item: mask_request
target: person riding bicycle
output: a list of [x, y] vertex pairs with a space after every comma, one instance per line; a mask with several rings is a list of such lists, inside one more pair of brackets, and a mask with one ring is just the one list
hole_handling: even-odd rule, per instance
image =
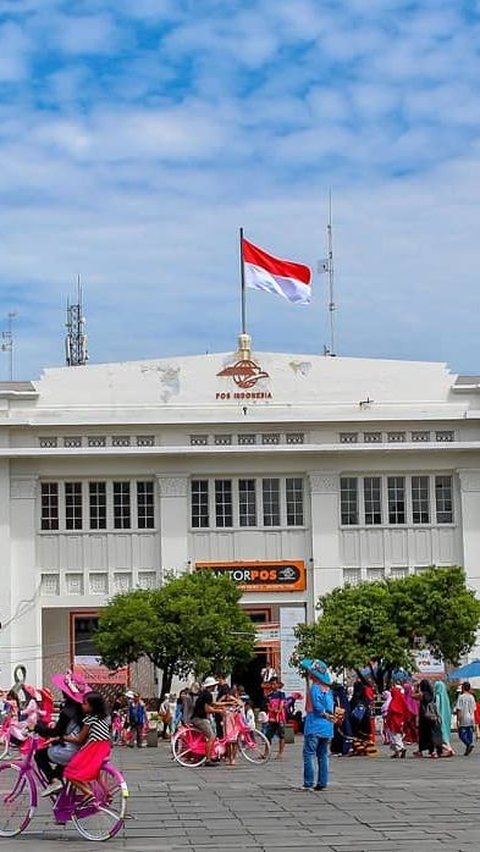
[[82, 728], [79, 734], [65, 737], [65, 741], [75, 743], [81, 746], [80, 750], [76, 753], [65, 770], [65, 779], [85, 795], [84, 804], [95, 797], [88, 782], [94, 781], [98, 776], [103, 765], [111, 753], [111, 721], [104, 698], [100, 693], [90, 691], [85, 697], [82, 705], [85, 715]]
[[210, 676], [204, 681], [202, 688], [197, 697], [195, 702], [191, 724], [203, 733], [206, 738], [206, 766], [215, 765], [212, 759], [216, 735], [208, 717], [218, 712], [222, 712], [223, 708], [214, 702], [213, 694], [210, 690], [217, 685], [217, 678]]
[[81, 675], [68, 671], [64, 673], [57, 673], [52, 678], [52, 682], [62, 693], [64, 701], [56, 723], [52, 728], [39, 720], [35, 726], [35, 732], [48, 739], [59, 740], [48, 747], [36, 750], [35, 760], [49, 782], [47, 786], [41, 795], [45, 797], [59, 791], [63, 788], [62, 777], [64, 768], [80, 748], [77, 744], [65, 741], [65, 737], [80, 732], [83, 721], [82, 703], [85, 695], [90, 692], [90, 688], [85, 680]]

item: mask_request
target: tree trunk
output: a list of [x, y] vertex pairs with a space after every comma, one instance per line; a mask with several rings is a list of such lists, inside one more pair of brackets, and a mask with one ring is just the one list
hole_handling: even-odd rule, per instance
[[171, 692], [171, 685], [173, 677], [173, 667], [168, 665], [162, 670], [161, 695], [159, 700], [163, 700], [167, 694]]

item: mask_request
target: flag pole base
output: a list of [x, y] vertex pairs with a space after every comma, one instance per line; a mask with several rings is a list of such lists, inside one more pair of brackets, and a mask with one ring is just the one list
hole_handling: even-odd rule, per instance
[[251, 359], [251, 339], [250, 335], [245, 333], [241, 333], [238, 338], [238, 353], [240, 357], [240, 360], [246, 361]]

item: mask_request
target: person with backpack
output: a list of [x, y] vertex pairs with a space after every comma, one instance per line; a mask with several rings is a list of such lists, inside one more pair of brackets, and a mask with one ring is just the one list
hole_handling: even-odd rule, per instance
[[279, 744], [277, 758], [282, 758], [284, 753], [285, 745], [285, 726], [287, 718], [286, 713], [286, 693], [282, 690], [283, 684], [280, 680], [275, 675], [269, 682], [271, 690], [268, 693], [266, 710], [268, 718], [268, 722], [265, 734], [271, 744], [274, 737], [278, 736]]

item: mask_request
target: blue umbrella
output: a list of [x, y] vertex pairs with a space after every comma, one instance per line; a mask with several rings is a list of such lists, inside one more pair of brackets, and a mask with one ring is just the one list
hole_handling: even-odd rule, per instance
[[454, 670], [448, 674], [448, 680], [465, 680], [476, 677], [480, 677], [480, 659], [476, 659], [469, 663], [464, 665]]

